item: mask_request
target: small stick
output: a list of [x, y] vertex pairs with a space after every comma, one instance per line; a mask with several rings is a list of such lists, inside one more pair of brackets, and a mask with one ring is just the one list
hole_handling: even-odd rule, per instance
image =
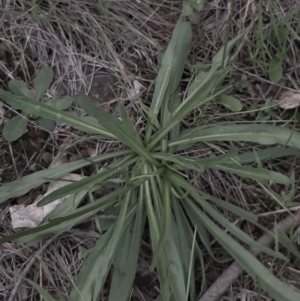
[[[221, 275], [210, 287], [197, 301], [216, 301], [225, 293], [235, 280], [239, 277], [243, 270], [242, 269], [237, 262], [233, 262]], [[292, 227], [296, 227], [300, 225], [300, 210], [294, 215], [289, 215], [283, 220], [277, 224], [277, 230], [284, 233], [288, 232]], [[274, 241], [274, 236], [272, 235], [274, 232], [274, 227], [272, 232], [265, 233], [257, 242], [261, 245], [265, 247], [270, 246]], [[256, 248], [250, 248], [250, 253], [255, 256], [258, 256], [259, 252]]]
[[17, 278], [19, 278], [16, 283], [11, 293], [10, 297], [8, 301], [12, 301], [16, 300], [15, 297], [18, 292], [18, 290], [23, 281], [30, 269], [33, 264], [37, 258], [39, 256], [40, 256], [43, 251], [59, 236], [57, 235], [55, 235], [46, 242], [45, 243], [31, 258], [19, 277]]

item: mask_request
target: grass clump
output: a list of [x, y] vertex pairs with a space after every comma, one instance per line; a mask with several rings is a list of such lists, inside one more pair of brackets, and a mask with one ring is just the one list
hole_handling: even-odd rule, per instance
[[[66, 123], [102, 139], [112, 139], [126, 146], [126, 150], [104, 154], [88, 160], [80, 160], [35, 173], [0, 187], [0, 202], [22, 195], [51, 179], [57, 179], [77, 169], [110, 160], [108, 165], [98, 173], [82, 180], [59, 189], [43, 198], [37, 205], [42, 206], [63, 197], [69, 196], [39, 227], [25, 231], [0, 239], [1, 243], [14, 239], [33, 245], [51, 233], [59, 234], [101, 211], [112, 210], [118, 215], [118, 219], [110, 224], [98, 244], [90, 250], [71, 293], [70, 300], [98, 300], [110, 270], [114, 267], [109, 294], [109, 300], [129, 300], [136, 271], [141, 238], [145, 229], [149, 229], [153, 258], [151, 269], [157, 270], [160, 286], [160, 294], [156, 300], [196, 300], [194, 268], [195, 260], [203, 262], [201, 249], [205, 248], [210, 256], [218, 261], [224, 261], [232, 258], [276, 300], [297, 301], [300, 296], [286, 284], [279, 280], [252, 255], [243, 245], [252, 246], [267, 254], [285, 260], [284, 255], [275, 250], [258, 245], [256, 241], [225, 218], [215, 209], [217, 205], [260, 227], [255, 215], [196, 188], [187, 176], [191, 169], [200, 173], [207, 169], [223, 171], [254, 180], [267, 190], [269, 181], [287, 185], [293, 181], [280, 173], [261, 167], [267, 151], [255, 151], [240, 155], [233, 143], [240, 141], [269, 146], [269, 157], [285, 156], [294, 148], [300, 149], [300, 134], [287, 128], [265, 124], [242, 123], [219, 123], [182, 129], [181, 125], [186, 117], [198, 107], [207, 104], [227, 92], [221, 85], [232, 71], [229, 53], [242, 36], [237, 37], [225, 45], [213, 58], [209, 69], [198, 73], [181, 100], [180, 81], [191, 49], [193, 16], [195, 9], [201, 9], [197, 1], [185, 2], [183, 13], [177, 23], [170, 42], [164, 54], [156, 80], [154, 93], [150, 108], [139, 103], [141, 113], [147, 125], [144, 135], [138, 135], [124, 106], [120, 104], [118, 118], [104, 111], [98, 103], [83, 94], [76, 95], [75, 101], [92, 119], [81, 119], [24, 95], [13, 94], [0, 90], [0, 98], [18, 110], [55, 121]], [[203, 159], [186, 156], [185, 152], [197, 142], [222, 141], [231, 145], [231, 150], [221, 155]], [[83, 199], [101, 187], [111, 187], [111, 183], [116, 187], [113, 191], [92, 202], [80, 206]], [[211, 249], [212, 237], [231, 255], [221, 259], [215, 257]], [[252, 163], [259, 163], [257, 169]]]

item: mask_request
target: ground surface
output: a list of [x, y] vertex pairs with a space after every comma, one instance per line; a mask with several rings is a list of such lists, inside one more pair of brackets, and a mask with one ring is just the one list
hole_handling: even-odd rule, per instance
[[[53, 66], [55, 73], [55, 81], [48, 92], [52, 96], [84, 92], [100, 102], [107, 111], [115, 113], [119, 100], [125, 104], [138, 128], [142, 130], [143, 126], [137, 116], [132, 98], [127, 88], [122, 85], [120, 78], [125, 75], [132, 83], [137, 82], [141, 85], [140, 96], [148, 104], [153, 90], [151, 85], [157, 73], [158, 58], [170, 39], [172, 31], [180, 13], [181, 1], [174, 0], [156, 1], [115, 1], [103, 2], [100, 7], [96, 1], [38, 1], [33, 7], [30, 2], [2, 0], [0, 28], [0, 85], [6, 89], [8, 80], [14, 78], [22, 79], [30, 86], [36, 70], [45, 65]], [[300, 117], [296, 110], [270, 109], [268, 100], [280, 97], [284, 91], [299, 91], [300, 53], [299, 2], [295, 0], [260, 1], [254, 0], [208, 0], [199, 14], [199, 24], [194, 27], [193, 50], [189, 60], [189, 64], [207, 63], [226, 41], [241, 32], [245, 34], [240, 51], [234, 63], [234, 70], [227, 84], [232, 87], [231, 94], [242, 102], [244, 111], [252, 109], [252, 114], [233, 114], [215, 103], [204, 111], [198, 110], [192, 118], [192, 122], [202, 124], [208, 119], [241, 121], [246, 120], [286, 120], [287, 126], [294, 126], [299, 131]], [[87, 222], [60, 236], [51, 239], [47, 248], [40, 252], [46, 241], [36, 248], [14, 243], [7, 243], [0, 247], [0, 300], [41, 300], [39, 294], [29, 285], [10, 272], [21, 273], [29, 267], [26, 277], [48, 289], [52, 296], [58, 296], [58, 291], [67, 298], [82, 263], [80, 256], [82, 250], [92, 247], [99, 238], [91, 221]], [[1, 137], [0, 153], [1, 179], [3, 185], [22, 176], [49, 166], [59, 147], [69, 139], [76, 143], [81, 137], [81, 133], [59, 123], [53, 132], [49, 133], [43, 131], [31, 122], [28, 132], [18, 141], [9, 144]], [[217, 196], [230, 201], [260, 216], [263, 224], [267, 226], [285, 217], [285, 211], [252, 181], [244, 182], [240, 188], [238, 179], [220, 172], [208, 172], [200, 175], [190, 175], [197, 179], [196, 185]], [[142, 244], [133, 300], [153, 300], [158, 291], [156, 275], [147, 271], [152, 258], [146, 236]], [[243, 274], [227, 294], [229, 300], [270, 300], [251, 278]], [[264, 255], [259, 259], [271, 268], [277, 276], [299, 290], [299, 266], [272, 259]], [[13, 233], [8, 210], [11, 204], [30, 204], [36, 197], [48, 189], [45, 185], [25, 196], [3, 204], [1, 208], [0, 227], [2, 236]], [[69, 148], [68, 161], [88, 155], [92, 152], [100, 153], [119, 147], [111, 143], [87, 140]], [[300, 178], [299, 158], [272, 161], [273, 169]], [[270, 78], [269, 73], [271, 59], [279, 52], [286, 52], [287, 56], [282, 62], [283, 74], [275, 85]], [[217, 264], [206, 255], [205, 260], [208, 285], [214, 282], [227, 265]], [[5, 105], [1, 104], [0, 127], [16, 114]], [[253, 226], [241, 225], [242, 229], [256, 238], [262, 234]], [[204, 155], [210, 148], [206, 145], [196, 147], [194, 152]], [[84, 113], [72, 106], [71, 112], [80, 117]], [[182, 86], [187, 84], [192, 75], [187, 71]], [[214, 252], [220, 256], [221, 249], [215, 243]], [[223, 212], [229, 219], [238, 224], [239, 220]], [[196, 268], [200, 285], [202, 280], [201, 271]], [[296, 206], [300, 199], [297, 190], [294, 201]], [[90, 175], [95, 171], [87, 168], [84, 175]], [[281, 194], [283, 188], [274, 186], [273, 189]], [[240, 145], [246, 150], [248, 145]], [[227, 146], [219, 144], [220, 149]]]

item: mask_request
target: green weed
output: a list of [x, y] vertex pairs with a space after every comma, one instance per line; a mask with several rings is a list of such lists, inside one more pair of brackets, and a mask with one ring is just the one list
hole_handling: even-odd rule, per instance
[[[35, 101], [36, 101], [37, 105], [39, 101], [45, 103], [50, 106], [59, 110], [65, 110], [69, 108], [72, 104], [72, 98], [68, 96], [57, 97], [53, 99], [42, 98], [45, 92], [46, 92], [52, 83], [54, 74], [51, 67], [45, 67], [38, 71], [34, 80], [34, 90], [29, 90], [25, 83], [20, 80], [11, 80], [8, 85], [10, 89], [13, 93], [16, 96], [28, 98]], [[27, 130], [28, 118], [32, 119], [36, 119], [38, 124], [44, 129], [50, 131], [54, 129], [55, 125], [55, 121], [39, 116], [39, 114], [32, 114], [28, 113], [21, 108], [19, 109], [25, 113], [16, 116], [7, 122], [3, 130], [3, 135], [7, 141], [14, 141], [20, 138]], [[15, 109], [19, 107], [15, 107], [13, 103], [9, 104]]]
[[[28, 244], [35, 244], [48, 235], [54, 233], [59, 234], [101, 211], [113, 210], [119, 219], [108, 224], [100, 241], [89, 252], [71, 293], [70, 300], [98, 300], [109, 272], [114, 266], [108, 300], [124, 301], [130, 298], [136, 270], [141, 238], [147, 221], [153, 253], [152, 269], [157, 271], [160, 287], [160, 296], [155, 300], [196, 300], [196, 293], [194, 269], [195, 261], [203, 262], [201, 248], [205, 248], [211, 257], [218, 261], [232, 258], [277, 301], [297, 301], [300, 296], [289, 286], [278, 279], [238, 241], [277, 258], [286, 259], [279, 251], [259, 245], [255, 240], [229, 221], [215, 209], [215, 205], [225, 209], [261, 228], [256, 215], [198, 189], [188, 180], [187, 174], [191, 169], [200, 173], [207, 169], [214, 169], [257, 181], [266, 190], [272, 190], [268, 185], [269, 181], [287, 185], [293, 184], [293, 180], [280, 173], [263, 168], [261, 162], [267, 159], [283, 156], [297, 152], [300, 147], [300, 134], [284, 127], [252, 123], [236, 124], [220, 123], [189, 128], [184, 130], [180, 127], [185, 117], [196, 109], [225, 94], [226, 89], [222, 88], [223, 81], [231, 72], [230, 52], [240, 40], [241, 35], [231, 41], [216, 54], [209, 69], [199, 73], [189, 87], [183, 100], [180, 96], [180, 82], [191, 47], [192, 37], [191, 21], [195, 9], [200, 9], [198, 1], [185, 2], [183, 12], [175, 28], [170, 42], [164, 54], [156, 81], [154, 94], [150, 107], [142, 106], [147, 125], [144, 137], [138, 135], [123, 104], [119, 106], [120, 119], [104, 111], [100, 105], [85, 95], [77, 95], [74, 100], [93, 119], [79, 119], [46, 103], [37, 103], [32, 97], [16, 95], [0, 90], [0, 98], [16, 109], [44, 118], [65, 123], [104, 139], [118, 141], [127, 147], [124, 151], [103, 154], [88, 160], [84, 159], [34, 173], [0, 187], [0, 202], [20, 196], [52, 179], [56, 179], [85, 166], [111, 160], [109, 165], [98, 173], [59, 189], [43, 198], [37, 205], [42, 206], [68, 195], [67, 199], [61, 204], [36, 228], [20, 232], [0, 239], [1, 243], [15, 239]], [[188, 156], [183, 153], [198, 142], [219, 142], [227, 142], [232, 145], [237, 141], [249, 142], [271, 147], [263, 150], [240, 154], [234, 146], [229, 152], [204, 159]], [[82, 200], [100, 187], [106, 185], [112, 180], [118, 187], [110, 193], [85, 205], [80, 205]], [[231, 255], [221, 259], [216, 258], [211, 248], [213, 238]], [[237, 103], [227, 96], [226, 104], [238, 110]], [[274, 197], [284, 206], [283, 198], [288, 196], [278, 196], [272, 192]], [[124, 176], [116, 181], [115, 175], [120, 173]], [[260, 167], [253, 167], [254, 162]]]
[[[287, 52], [290, 45], [289, 39], [299, 39], [297, 32], [298, 32], [299, 28], [294, 29], [291, 24], [292, 17], [300, 11], [296, 10], [284, 16], [282, 16], [281, 12], [274, 1], [267, 1], [265, 2], [260, 0], [257, 7], [258, 13], [258, 19], [253, 32], [251, 39], [247, 44], [252, 54], [248, 60], [258, 71], [269, 77], [270, 81], [277, 83], [282, 78], [283, 72], [283, 64], [287, 57]], [[269, 20], [266, 22], [266, 17]], [[267, 13], [264, 11], [267, 9]]]

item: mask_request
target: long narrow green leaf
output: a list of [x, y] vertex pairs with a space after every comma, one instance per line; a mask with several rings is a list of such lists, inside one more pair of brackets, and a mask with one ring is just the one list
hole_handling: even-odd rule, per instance
[[101, 181], [105, 180], [116, 173], [136, 162], [140, 158], [136, 157], [130, 157], [130, 156], [124, 158], [121, 162], [112, 168], [104, 170], [94, 175], [89, 177], [73, 183], [56, 190], [43, 198], [37, 205], [39, 207], [46, 205], [56, 200], [71, 194], [77, 193], [83, 189], [90, 189], [98, 184], [101, 184]]
[[202, 172], [206, 166], [207, 167], [212, 168], [236, 174], [243, 177], [247, 177], [256, 180], [267, 180], [282, 184], [287, 184], [290, 182], [289, 178], [282, 174], [277, 172], [272, 171], [262, 168], [254, 168], [250, 166], [243, 166], [239, 164], [233, 163], [225, 163], [230, 161], [230, 159], [234, 157], [238, 152], [234, 151], [223, 155], [216, 157], [205, 159], [200, 159], [184, 157], [177, 155], [155, 153], [154, 157], [165, 161], [169, 161], [174, 163], [184, 170], [189, 169], [193, 169]]
[[[198, 203], [202, 205], [211, 217], [218, 221], [219, 223], [227, 229], [234, 235], [239, 239], [246, 243], [252, 247], [259, 249], [260, 251], [283, 260], [287, 260], [287, 258], [282, 254], [276, 251], [271, 250], [270, 248], [264, 247], [260, 245], [248, 235], [243, 231], [237, 227], [232, 223], [225, 218], [209, 205], [206, 203], [202, 201], [198, 200]], [[201, 210], [194, 204], [195, 203], [190, 202], [191, 207], [197, 212]]]
[[180, 256], [180, 245], [177, 245], [175, 240], [174, 235], [177, 235], [178, 231], [177, 226], [172, 215], [171, 222], [171, 228], [172, 230], [169, 235], [165, 246], [165, 252], [164, 257], [168, 259], [168, 275], [170, 286], [174, 292], [174, 296], [177, 301], [181, 301], [185, 299], [186, 293], [186, 284], [187, 276], [185, 273], [182, 259]]
[[[182, 187], [187, 190], [192, 197], [201, 205], [203, 209], [223, 226], [227, 229], [229, 229], [233, 235], [234, 235], [239, 239], [251, 246], [256, 248], [269, 255], [280, 258], [285, 260], [286, 258], [281, 253], [274, 251], [269, 248], [262, 246], [259, 244], [244, 232], [233, 224], [231, 223], [214, 209], [207, 202], [192, 185], [179, 176], [174, 174], [170, 175], [174, 181], [178, 186]], [[199, 212], [202, 212], [190, 199], [186, 197], [184, 203], [187, 210], [189, 210], [189, 215], [196, 217]]]
[[185, 157], [181, 155], [177, 155], [160, 153], [154, 153], [154, 157], [162, 160], [172, 162], [176, 164], [182, 169], [184, 170], [189, 169], [193, 169], [201, 172], [205, 170], [203, 169], [209, 167], [213, 168], [215, 165], [220, 164], [226, 162], [230, 162], [233, 157], [234, 159], [237, 154], [237, 150], [235, 149], [231, 151], [229, 151], [229, 152], [219, 156], [212, 157], [201, 159], [200, 159], [193, 157]]
[[125, 107], [122, 103], [120, 103], [119, 108], [120, 115], [123, 123], [127, 130], [131, 132], [133, 137], [138, 140], [140, 140], [135, 129], [131, 120], [132, 119], [130, 119]]
[[63, 122], [81, 130], [94, 133], [110, 139], [114, 139], [116, 137], [102, 127], [98, 125], [85, 122], [79, 118], [75, 117], [70, 114], [60, 110], [54, 108], [44, 103], [40, 102], [37, 103], [34, 99], [26, 97], [18, 96], [11, 94], [0, 89], [0, 99], [4, 100], [7, 104], [12, 105], [15, 109], [20, 109], [24, 112], [46, 118], [59, 122]]
[[[153, 182], [151, 187], [150, 185], [152, 178], [149, 180], [144, 182], [144, 199], [146, 203], [146, 209], [149, 225], [151, 242], [153, 250], [154, 256], [156, 256], [158, 249], [158, 245], [160, 234], [160, 230], [162, 226], [162, 218], [160, 217], [162, 213], [155, 211], [153, 204], [156, 208], [156, 209], [161, 207], [161, 200], [158, 191], [158, 189], [152, 190], [152, 188], [155, 183]], [[158, 273], [158, 277], [160, 282], [160, 291], [162, 296], [165, 300], [169, 300], [171, 292], [170, 289], [167, 270], [169, 265], [164, 261], [162, 256], [157, 256], [157, 260], [155, 262], [156, 268]], [[148, 163], [144, 162], [143, 169], [142, 169], [144, 174], [150, 174], [151, 172], [150, 167]], [[155, 268], [152, 265], [151, 268]]]
[[206, 226], [211, 233], [218, 241], [233, 257], [238, 263], [254, 280], [258, 281], [259, 285], [265, 290], [277, 301], [296, 301], [300, 300], [300, 295], [285, 283], [280, 280], [273, 275], [270, 270], [263, 266], [261, 262], [248, 251], [246, 250], [230, 236], [226, 232], [222, 230], [203, 213], [199, 210], [198, 212], [199, 216]]
[[[75, 296], [71, 294], [70, 299], [74, 301], [81, 301], [83, 296], [83, 300], [88, 300], [95, 301], [99, 300], [99, 296], [106, 279], [107, 275], [109, 271], [115, 254], [118, 243], [122, 232], [124, 232], [128, 226], [129, 220], [127, 220], [127, 224], [125, 228], [126, 217], [131, 199], [132, 192], [128, 192], [123, 200], [121, 210], [119, 216], [112, 233], [107, 242], [104, 248], [100, 250], [94, 250], [90, 253], [88, 258], [84, 266], [81, 270], [76, 283], [77, 291], [73, 290]], [[80, 291], [80, 295], [74, 292]]]
[[136, 272], [137, 263], [139, 252], [141, 235], [143, 231], [145, 221], [144, 202], [143, 196], [144, 196], [143, 190], [143, 186], [139, 186], [139, 198], [137, 212], [135, 220], [127, 229], [126, 234], [122, 236], [119, 242], [118, 249], [115, 258], [114, 268], [115, 268], [110, 290], [109, 297], [108, 301], [127, 301], [131, 292]]
[[300, 133], [294, 131], [287, 128], [262, 124], [233, 124], [225, 125], [221, 125], [202, 127], [197, 128], [187, 134], [183, 135], [169, 143], [169, 147], [202, 141], [242, 141], [255, 142], [264, 145], [280, 144], [300, 149]]
[[[132, 241], [134, 233], [134, 236], [137, 229], [134, 228], [135, 224], [135, 220], [132, 220], [122, 234], [119, 239], [114, 258], [113, 263], [113, 274], [111, 282], [109, 296], [108, 301], [117, 301], [121, 300], [125, 301], [129, 300], [129, 297], [132, 290], [132, 287], [136, 270], [137, 254], [136, 249], [136, 245], [134, 246]], [[139, 249], [139, 242], [137, 246]]]
[[[187, 99], [176, 109], [170, 122], [157, 133], [154, 138], [149, 144], [148, 149], [154, 148], [157, 143], [177, 124], [187, 115], [194, 109], [198, 106], [210, 100], [210, 98], [207, 98], [223, 81], [228, 74], [232, 68], [226, 67], [218, 71], [217, 70], [220, 66], [224, 57], [226, 58], [226, 63], [228, 58], [228, 54], [234, 44], [239, 40], [241, 36], [237, 36], [237, 37], [228, 43], [227, 47], [221, 49], [218, 54], [214, 57], [213, 62], [212, 68], [209, 72], [205, 74], [205, 80], [202, 81], [193, 85], [193, 88], [188, 95]], [[168, 80], [168, 76], [164, 76], [160, 82], [167, 85]], [[148, 144], [150, 140], [149, 138], [150, 136], [149, 131], [146, 135], [146, 141]], [[174, 92], [178, 84], [175, 80], [172, 92], [173, 90]], [[156, 97], [153, 102], [155, 109], [157, 102]], [[162, 92], [164, 90], [161, 89], [158, 91]], [[222, 60], [220, 60], [220, 56], [222, 56]], [[172, 78], [172, 80], [174, 76], [174, 72]], [[179, 73], [175, 73], [175, 77], [176, 75]]]
[[[162, 216], [162, 220], [160, 221], [161, 225], [159, 240], [157, 244], [157, 248], [154, 251], [154, 255], [151, 266], [152, 270], [156, 264], [158, 259], [161, 255], [161, 253], [170, 234], [171, 220], [172, 213], [171, 212], [171, 188], [170, 183], [167, 177], [164, 176], [163, 181], [164, 192], [160, 202], [162, 201], [162, 209], [163, 213]], [[151, 196], [155, 199], [154, 195]]]
[[171, 185], [169, 179], [165, 176], [163, 179], [164, 194], [163, 197], [163, 222], [162, 226], [160, 239], [162, 243], [164, 243], [169, 235], [170, 231], [171, 223]]
[[[160, 187], [163, 183], [162, 177], [159, 175], [158, 176], [154, 178], [155, 177], [150, 178], [150, 189], [152, 196], [153, 208], [155, 212], [155, 215], [157, 219], [159, 224], [162, 224], [163, 218], [163, 213], [164, 215], [163, 208], [163, 196], [164, 192], [163, 188], [161, 191], [162, 186]], [[151, 172], [151, 168], [149, 165], [149, 172]]]
[[265, 149], [261, 150], [257, 150], [238, 155], [237, 155], [235, 159], [240, 163], [249, 163], [256, 162], [258, 157], [261, 162], [267, 160], [274, 159], [287, 156], [294, 156], [300, 154], [300, 150], [296, 148], [286, 147], [272, 147]]
[[[72, 289], [70, 296], [70, 300], [75, 301], [89, 301], [94, 300], [94, 293], [101, 289], [103, 285], [104, 279], [100, 279], [100, 275], [98, 275], [99, 268], [96, 265], [97, 261], [99, 261], [99, 257], [105, 252], [112, 236], [114, 232], [116, 224], [113, 224], [109, 230], [103, 235], [97, 245], [93, 247], [80, 271], [76, 281], [75, 285]], [[105, 274], [102, 278], [105, 278]], [[98, 269], [95, 269], [96, 266]]]
[[133, 152], [129, 150], [128, 150], [104, 154], [97, 156], [93, 158], [79, 160], [54, 167], [28, 175], [0, 187], [0, 203], [4, 202], [10, 198], [18, 197], [23, 195], [30, 191], [30, 190], [50, 181], [52, 179], [58, 179], [63, 176], [68, 174], [73, 171], [84, 167], [89, 165], [98, 163], [102, 161], [106, 160], [120, 156], [127, 155]]
[[215, 169], [233, 173], [242, 177], [247, 177], [256, 180], [266, 180], [273, 181], [276, 183], [284, 184], [288, 184], [290, 182], [289, 178], [282, 174], [278, 172], [272, 171], [262, 168], [255, 168], [248, 166], [243, 166], [238, 164], [232, 163], [224, 163], [213, 166]]
[[289, 253], [293, 254], [296, 258], [300, 258], [300, 252], [298, 246], [297, 248], [297, 244], [294, 243], [292, 238], [290, 237], [285, 233], [277, 231], [278, 236], [277, 238], [280, 244], [286, 248]]
[[[198, 89], [184, 100], [174, 112], [172, 117], [168, 124], [163, 128], [156, 133], [149, 144], [148, 143], [147, 149], [152, 150], [164, 136], [170, 132], [177, 124], [181, 122], [184, 117], [197, 107], [203, 104], [208, 102], [214, 98], [218, 95], [224, 92], [223, 90], [219, 91], [212, 95], [211, 95], [228, 74], [232, 68], [227, 67], [219, 71], [213, 71], [209, 73], [205, 81], [199, 85]], [[169, 147], [173, 147], [169, 143]]]
[[211, 195], [207, 194], [202, 191], [199, 191], [199, 192], [204, 199], [208, 200], [221, 207], [225, 209], [230, 211], [238, 216], [258, 226], [259, 224], [257, 223], [258, 219], [258, 216], [253, 213], [252, 212], [241, 208], [235, 205], [223, 200], [217, 198]]
[[152, 156], [149, 152], [143, 145], [136, 135], [133, 136], [132, 129], [127, 127], [118, 119], [112, 115], [108, 113], [102, 109], [100, 104], [89, 97], [85, 95], [80, 94], [75, 97], [76, 103], [81, 107], [91, 116], [97, 119], [100, 125], [101, 125], [105, 128], [121, 141], [135, 152], [145, 158], [149, 162], [157, 166], [160, 165]]
[[[223, 46], [213, 58], [212, 61], [212, 69], [216, 69], [220, 67], [221, 67], [222, 64], [226, 65], [229, 58], [229, 53], [235, 44], [242, 38], [243, 34], [239, 34], [234, 38], [232, 40], [228, 41], [226, 45]], [[225, 60], [223, 63], [223, 59]]]
[[[171, 117], [176, 109], [177, 109], [181, 102], [180, 93], [181, 90], [179, 85], [179, 87], [174, 93], [170, 101], [169, 108], [170, 116]], [[180, 131], [180, 123], [177, 123], [173, 128], [170, 133], [169, 136], [170, 140], [172, 140], [178, 138]], [[169, 150], [172, 154], [175, 150], [174, 148], [170, 148]], [[165, 126], [170, 120], [170, 118], [162, 125]]]
[[[191, 300], [195, 300], [195, 292], [196, 294], [194, 275], [194, 264], [196, 256], [194, 255], [190, 258], [191, 255], [193, 235], [192, 234], [190, 225], [187, 220], [184, 213], [182, 208], [179, 204], [178, 199], [177, 201], [174, 196], [172, 199], [172, 206], [174, 213], [175, 218], [177, 225], [177, 233], [173, 232], [173, 233], [175, 240], [179, 240], [175, 243], [180, 247], [180, 255], [183, 265], [185, 278], [189, 273], [189, 266], [192, 260], [192, 264], [191, 279], [189, 287], [187, 289], [190, 295]], [[196, 254], [201, 251], [196, 243], [195, 249], [196, 247]], [[205, 271], [202, 266], [202, 276], [205, 275]], [[205, 278], [204, 276], [202, 285], [206, 283]], [[173, 231], [173, 227], [172, 230]]]
[[188, 199], [185, 197], [182, 201], [182, 205], [183, 205], [192, 224], [196, 226], [199, 237], [201, 241], [211, 257], [217, 262], [222, 263], [228, 262], [231, 258], [227, 256], [226, 255], [220, 258], [215, 257], [215, 256], [211, 248], [211, 239], [209, 231], [207, 229], [203, 223], [201, 219], [199, 219], [196, 213], [192, 207], [190, 206], [190, 202], [186, 201], [190, 199]]
[[171, 96], [179, 85], [182, 75], [187, 58], [190, 51], [192, 38], [192, 34], [191, 23], [180, 19], [177, 23], [175, 28], [173, 32], [172, 38], [164, 55], [162, 61], [161, 67], [157, 76], [155, 89], [150, 109], [151, 109], [156, 116], [159, 112], [163, 100], [168, 101]]
[[[169, 122], [171, 117], [171, 113], [169, 110], [169, 101], [167, 100], [165, 100], [162, 105], [160, 114], [161, 120], [161, 127], [163, 127]], [[168, 135], [166, 135], [161, 141], [161, 150], [164, 154], [167, 150], [168, 140]]]
[[[145, 195], [145, 199], [147, 210], [147, 214], [149, 222], [151, 236], [152, 238], [152, 242], [154, 248], [157, 244], [159, 239], [159, 228], [156, 216], [154, 210], [152, 201], [152, 197], [151, 193], [149, 180], [144, 182], [144, 187]], [[144, 163], [143, 171], [144, 175], [149, 173], [149, 168], [147, 163]]]
[[178, 156], [170, 154], [159, 153], [155, 153], [154, 156], [155, 158], [160, 159], [164, 161], [175, 163], [175, 165], [179, 166], [180, 169], [191, 169], [196, 170], [202, 172], [204, 171], [204, 167], [199, 163], [195, 160], [185, 157]]
[[58, 217], [48, 222], [47, 224], [39, 226], [35, 228], [30, 229], [1, 238], [0, 239], [0, 244], [22, 237], [40, 232], [65, 222], [76, 218], [88, 213], [93, 212], [93, 214], [97, 213], [101, 209], [105, 208], [108, 205], [110, 205], [122, 196], [134, 188], [134, 187], [142, 185], [145, 180], [143, 177], [143, 179], [139, 179], [134, 183], [130, 186], [126, 186], [122, 189], [113, 192], [109, 194], [94, 202], [79, 208], [75, 212], [62, 217]]
[[43, 288], [33, 281], [27, 278], [24, 278], [38, 293], [42, 296], [44, 301], [55, 301], [58, 299], [55, 299]]
[[187, 58], [191, 48], [192, 34], [191, 23], [180, 18], [174, 29], [171, 40], [163, 56], [158, 75], [156, 79], [156, 84], [150, 108], [150, 111], [153, 116], [150, 121], [146, 131], [145, 140], [146, 144], [149, 143], [153, 128], [152, 125], [154, 120], [151, 120], [156, 118], [164, 102], [164, 107], [168, 106], [171, 96], [175, 91], [179, 85]]

